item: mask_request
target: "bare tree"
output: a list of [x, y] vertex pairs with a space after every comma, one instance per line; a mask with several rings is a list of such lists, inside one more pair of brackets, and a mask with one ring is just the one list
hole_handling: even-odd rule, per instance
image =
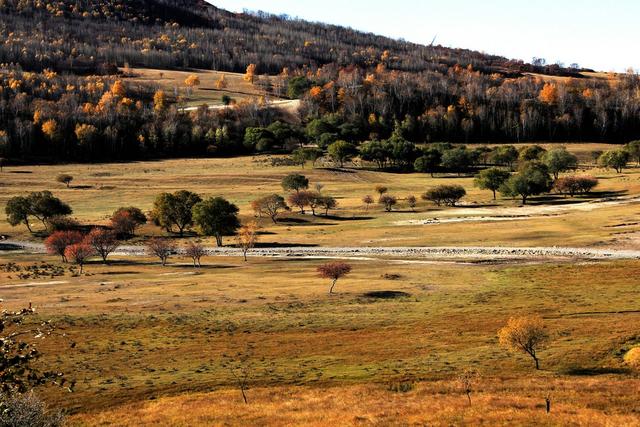
[[249, 380], [254, 368], [252, 361], [253, 349], [253, 345], [249, 343], [244, 351], [240, 351], [234, 354], [223, 354], [222, 359], [223, 358], [222, 367], [227, 369], [229, 371], [241, 393], [244, 403], [248, 403], [246, 392], [248, 389]]
[[371, 195], [367, 195], [363, 197], [362, 201], [365, 205], [365, 210], [368, 211], [370, 205], [374, 203], [374, 200], [372, 196]]
[[102, 259], [105, 264], [107, 263], [107, 257], [118, 248], [120, 244], [114, 231], [106, 230], [98, 228], [94, 228], [85, 238], [85, 243], [89, 244]]
[[206, 251], [203, 245], [197, 242], [190, 242], [185, 249], [185, 253], [188, 257], [192, 258], [194, 267], [201, 267], [201, 263], [200, 261], [202, 257], [206, 255]]
[[162, 266], [165, 266], [170, 255], [175, 252], [176, 248], [175, 244], [168, 239], [160, 238], [152, 238], [146, 243], [147, 251], [149, 255], [153, 255], [157, 257], [161, 260]]
[[470, 407], [472, 403], [471, 398], [471, 394], [480, 378], [479, 374], [476, 370], [470, 369], [465, 369], [457, 378], [457, 382], [467, 396], [469, 405]]

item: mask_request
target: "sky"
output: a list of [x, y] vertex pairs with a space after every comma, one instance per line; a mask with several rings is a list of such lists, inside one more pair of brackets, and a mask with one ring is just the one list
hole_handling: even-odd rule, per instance
[[545, 58], [548, 63], [562, 62], [566, 65], [574, 63], [601, 71], [624, 71], [631, 67], [640, 71], [640, 26], [637, 22], [640, 15], [640, 0], [530, 0], [526, 1], [502, 0], [421, 0], [261, 0], [206, 0], [215, 5], [231, 11], [258, 10], [316, 21], [351, 27], [360, 30], [428, 45], [435, 37], [436, 43], [447, 47], [465, 48], [530, 62], [533, 57]]

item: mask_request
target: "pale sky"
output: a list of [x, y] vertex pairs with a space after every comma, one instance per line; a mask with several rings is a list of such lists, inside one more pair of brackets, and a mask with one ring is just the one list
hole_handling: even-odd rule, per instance
[[206, 0], [219, 7], [237, 12], [247, 9], [289, 15], [307, 20], [342, 25], [365, 31], [428, 45], [436, 36], [436, 43], [447, 47], [466, 48], [530, 62], [534, 56], [545, 58], [549, 64], [560, 61], [567, 65], [574, 63], [601, 71], [623, 71], [630, 67], [640, 71], [640, 24], [640, 0], [531, 0], [525, 1], [503, 0], [460, 0], [456, 1], [436, 0], [267, 0]]

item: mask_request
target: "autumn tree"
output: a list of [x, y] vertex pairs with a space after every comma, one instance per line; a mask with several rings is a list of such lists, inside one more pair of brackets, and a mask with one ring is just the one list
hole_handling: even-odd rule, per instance
[[476, 370], [472, 369], [466, 369], [457, 376], [457, 382], [462, 390], [466, 395], [468, 399], [469, 407], [472, 404], [471, 395], [479, 381], [480, 375]]
[[161, 261], [162, 266], [166, 265], [167, 261], [171, 254], [175, 253], [176, 249], [175, 244], [171, 240], [164, 238], [152, 238], [147, 242], [146, 246], [147, 254], [158, 257]]
[[474, 185], [479, 188], [489, 190], [493, 192], [493, 199], [496, 200], [496, 193], [503, 184], [508, 180], [511, 175], [510, 173], [504, 170], [493, 167], [495, 168], [484, 169], [478, 174], [474, 180]]
[[202, 234], [209, 236], [214, 236], [219, 247], [223, 246], [223, 236], [234, 234], [240, 226], [238, 215], [239, 210], [236, 205], [221, 197], [215, 197], [200, 202], [193, 206], [193, 220], [197, 225]]
[[117, 238], [116, 232], [99, 228], [95, 228], [85, 237], [84, 242], [93, 248], [94, 252], [99, 255], [106, 265], [108, 256], [118, 248], [120, 244]]
[[552, 83], [545, 83], [541, 91], [540, 92], [539, 97], [541, 101], [547, 104], [555, 104], [558, 99], [558, 89], [556, 84]]
[[78, 242], [70, 245], [66, 247], [64, 254], [66, 259], [79, 266], [79, 273], [82, 274], [84, 265], [89, 258], [95, 255], [94, 248], [89, 244], [85, 242]]
[[298, 207], [300, 209], [300, 213], [303, 214], [305, 213], [305, 207], [310, 206], [316, 197], [317, 193], [310, 191], [298, 191], [289, 195], [288, 200], [289, 205]]
[[387, 187], [383, 185], [376, 185], [374, 188], [375, 192], [378, 193], [379, 198], [381, 197], [388, 192], [388, 187]]
[[257, 199], [252, 202], [252, 206], [254, 210], [258, 216], [264, 215], [268, 217], [272, 220], [274, 224], [277, 223], [277, 217], [281, 211], [290, 210], [282, 196], [275, 194], [267, 196]]
[[321, 264], [317, 269], [319, 277], [332, 280], [331, 286], [328, 294], [332, 294], [335, 285], [339, 279], [349, 274], [352, 270], [352, 266], [346, 263], [342, 262], [330, 262], [332, 263]]
[[253, 85], [256, 75], [256, 71], [257, 67], [254, 63], [248, 65], [244, 76], [244, 80], [249, 82]]
[[156, 197], [151, 214], [151, 218], [155, 224], [164, 228], [169, 232], [172, 232], [173, 228], [176, 227], [180, 236], [184, 235], [184, 231], [192, 227], [194, 223], [192, 210], [196, 204], [202, 201], [200, 196], [192, 192], [182, 190], [174, 193], [162, 193]]
[[239, 229], [237, 237], [237, 241], [238, 245], [242, 251], [245, 263], [247, 260], [247, 252], [255, 246], [258, 240], [258, 227], [257, 222], [253, 221], [244, 225]]
[[498, 335], [500, 344], [507, 349], [513, 352], [520, 352], [528, 355], [534, 360], [536, 369], [540, 369], [539, 363], [538, 352], [541, 348], [549, 339], [543, 320], [539, 317], [520, 317], [509, 319], [507, 325], [498, 331]]
[[153, 106], [156, 113], [161, 113], [165, 110], [167, 106], [167, 102], [165, 92], [162, 90], [157, 90], [154, 95], [153, 100]]
[[70, 185], [70, 184], [73, 180], [73, 176], [72, 176], [68, 174], [59, 174], [56, 178], [56, 180], [57, 182], [65, 184], [68, 189]]
[[138, 207], [123, 207], [116, 210], [112, 215], [110, 219], [111, 226], [118, 236], [123, 237], [129, 237], [134, 236], [137, 228], [138, 228], [147, 222], [147, 217]]
[[412, 211], [414, 211], [416, 206], [417, 206], [417, 199], [414, 195], [410, 195], [406, 197], [407, 204]]
[[66, 262], [68, 261], [66, 250], [69, 246], [83, 242], [84, 236], [79, 231], [58, 231], [53, 233], [45, 239], [44, 244], [46, 249], [49, 254], [61, 256], [62, 262]]
[[196, 75], [189, 75], [185, 80], [184, 82], [187, 87], [188, 93], [190, 95], [193, 88], [199, 86], [200, 84], [200, 80], [198, 76]]
[[635, 347], [631, 349], [624, 355], [624, 359], [625, 363], [635, 370], [640, 370], [640, 347]]
[[559, 194], [567, 194], [573, 197], [577, 194], [583, 194], [591, 192], [598, 184], [598, 180], [596, 178], [589, 176], [570, 176], [566, 177], [562, 177], [555, 181], [554, 188]]
[[218, 80], [217, 80], [215, 85], [216, 89], [221, 90], [225, 89], [228, 87], [228, 83], [227, 82], [224, 74], [222, 74]]
[[194, 267], [201, 267], [201, 263], [200, 261], [202, 257], [206, 255], [206, 250], [203, 245], [197, 242], [189, 242], [185, 248], [185, 255], [191, 258], [193, 262]]

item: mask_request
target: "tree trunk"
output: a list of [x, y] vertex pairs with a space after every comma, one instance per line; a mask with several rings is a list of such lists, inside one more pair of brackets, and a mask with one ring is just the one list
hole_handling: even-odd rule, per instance
[[247, 256], [247, 251], [248, 251], [247, 249], [243, 249], [243, 253], [244, 261], [246, 262], [248, 261]]
[[28, 219], [27, 218], [24, 222], [27, 228], [30, 233], [34, 233], [33, 232], [29, 223]]
[[216, 242], [218, 247], [222, 247], [223, 245], [222, 236], [220, 234], [216, 234], [215, 239], [216, 237]]
[[532, 356], [535, 362], [536, 370], [540, 370], [539, 360], [536, 356]]
[[496, 200], [497, 199], [496, 194], [496, 190], [492, 190], [493, 192], [493, 200]]
[[244, 386], [242, 386], [240, 387], [243, 399], [245, 404], [248, 404], [248, 402], [245, 392]]
[[337, 279], [334, 279], [330, 288], [329, 294], [333, 294], [333, 290], [335, 285], [337, 281]]
[[79, 263], [80, 269], [79, 273], [82, 274], [83, 274], [83, 263]]
[[471, 393], [469, 392], [467, 392], [468, 402], [470, 407], [472, 404], [471, 397]]

